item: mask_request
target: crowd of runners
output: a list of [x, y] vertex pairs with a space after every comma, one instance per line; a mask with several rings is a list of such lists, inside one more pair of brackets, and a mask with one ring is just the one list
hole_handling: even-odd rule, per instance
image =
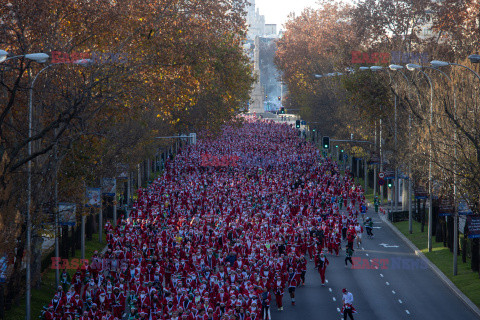
[[[343, 242], [348, 245], [346, 265], [349, 251], [353, 251], [355, 239], [361, 241], [362, 228], [357, 220], [365, 200], [361, 187], [355, 186], [350, 175], [341, 175], [336, 163], [322, 156], [317, 148], [300, 137], [295, 129], [286, 124], [248, 120], [241, 126], [226, 126], [219, 136], [200, 138], [196, 145], [184, 148], [167, 166], [162, 176], [145, 189], [138, 191], [138, 197], [129, 216], [120, 218], [116, 227], [107, 222], [106, 229], [108, 248], [104, 254], [97, 253], [91, 262], [78, 269], [70, 281], [64, 281], [55, 294], [44, 314], [46, 320], [60, 319], [103, 320], [125, 319], [172, 320], [182, 319], [195, 320], [239, 319], [244, 320], [271, 319], [270, 306], [283, 310], [284, 303], [295, 305], [295, 291], [305, 283], [308, 260], [314, 261], [323, 285], [329, 263], [327, 255], [339, 256]], [[348, 297], [345, 307], [350, 310]], [[206, 163], [205, 159], [218, 159]]]

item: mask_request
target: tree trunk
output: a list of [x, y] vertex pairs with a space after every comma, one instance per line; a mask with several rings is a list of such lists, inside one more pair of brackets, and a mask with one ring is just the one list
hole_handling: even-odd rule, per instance
[[444, 225], [443, 227], [442, 219], [436, 214], [435, 205], [433, 208], [433, 223], [434, 221], [432, 236], [434, 236], [436, 242], [444, 242], [443, 233]]
[[425, 201], [423, 201], [423, 205], [421, 211], [421, 230], [422, 234], [424, 232], [425, 224], [425, 220], [426, 208], [425, 209], [426, 204]]
[[[452, 217], [447, 217], [447, 243], [449, 248], [451, 252], [453, 252], [454, 234], [454, 218]], [[457, 250], [457, 252], [461, 252], [459, 251]], [[459, 243], [458, 241], [457, 243]]]
[[472, 256], [471, 263], [471, 267], [472, 271], [476, 272], [479, 271], [479, 239], [477, 238], [472, 240], [472, 245], [471, 252]]
[[0, 283], [0, 319], [5, 319], [5, 291], [4, 284], [2, 283]]
[[22, 267], [22, 259], [24, 254], [25, 244], [24, 239], [26, 226], [24, 224], [22, 227], [22, 235], [18, 244], [16, 254], [15, 261], [12, 272], [9, 278], [7, 285], [7, 291], [5, 303], [5, 309], [10, 311], [12, 305], [16, 305], [18, 301], [21, 294], [24, 290], [24, 284], [21, 282], [24, 278], [24, 273]]
[[62, 226], [62, 258], [68, 259], [69, 257], [69, 239], [68, 230], [68, 226]]
[[76, 256], [75, 255], [75, 228], [73, 227], [71, 227], [70, 242], [70, 246], [72, 257]]
[[32, 238], [32, 248], [31, 271], [31, 275], [32, 283], [31, 281], [32, 288], [39, 288], [41, 284], [41, 273], [42, 251], [42, 246], [44, 241], [43, 237], [36, 232], [34, 232]]
[[87, 217], [86, 226], [86, 239], [90, 241], [93, 239], [94, 228], [93, 227], [93, 217], [90, 213]]

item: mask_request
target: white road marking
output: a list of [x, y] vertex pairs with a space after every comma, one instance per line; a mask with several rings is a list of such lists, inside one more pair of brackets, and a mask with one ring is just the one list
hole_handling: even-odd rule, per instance
[[398, 299], [399, 303], [402, 304], [403, 303], [402, 300]]
[[365, 250], [363, 246], [362, 249], [363, 250]]
[[407, 310], [405, 310], [407, 314], [409, 314], [411, 313]]
[[378, 266], [375, 266], [375, 269], [378, 269]]
[[332, 290], [333, 289], [329, 288], [329, 291], [332, 292]]
[[386, 282], [387, 287], [389, 285], [391, 284], [388, 282]]
[[336, 298], [334, 297], [332, 297], [333, 301], [336, 301]]
[[381, 274], [379, 275], [383, 278], [384, 277], [383, 274]]
[[385, 248], [397, 248], [400, 246], [396, 245], [390, 245], [383, 243], [379, 244], [379, 245], [384, 247]]
[[366, 255], [367, 256], [369, 256], [368, 252]]
[[328, 280], [325, 280], [326, 283], [328, 283]]
[[340, 312], [340, 308], [337, 308], [337, 311]]
[[393, 289], [392, 292], [393, 294], [397, 294], [396, 293]]

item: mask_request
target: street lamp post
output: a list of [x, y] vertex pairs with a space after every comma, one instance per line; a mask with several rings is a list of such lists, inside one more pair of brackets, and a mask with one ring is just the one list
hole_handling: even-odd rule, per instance
[[[454, 138], [454, 210], [454, 229], [453, 260], [453, 274], [457, 276], [457, 266], [458, 244], [458, 218], [457, 199], [458, 199], [456, 190], [457, 178], [457, 165], [456, 161], [457, 157], [457, 128], [455, 125]], [[473, 73], [478, 80], [480, 80], [480, 75], [472, 69], [462, 64], [446, 62], [437, 60], [432, 60], [431, 65], [436, 68], [432, 68], [436, 70], [443, 73], [449, 79], [451, 83], [451, 79], [446, 74], [437, 68], [445, 66], [458, 66], [468, 70]], [[480, 63], [480, 55], [474, 54], [468, 57], [471, 63]], [[454, 120], [456, 121], [457, 112], [456, 111], [456, 105], [455, 90], [454, 93]]]
[[[395, 116], [394, 123], [394, 147], [396, 153], [397, 147], [397, 101], [395, 95], [394, 104], [394, 112]], [[397, 170], [395, 164], [394, 177], [394, 192], [392, 192], [392, 199], [391, 208], [396, 210], [396, 198], [395, 193], [397, 190], [396, 183], [397, 185]], [[381, 152], [380, 159], [381, 157], [380, 171], [383, 172], [383, 166], [382, 143], [382, 130], [381, 132], [382, 119], [380, 119], [380, 154]], [[390, 85], [392, 82], [392, 78], [388, 70], [381, 66], [371, 66], [369, 69], [372, 71], [379, 71], [386, 70], [390, 80]], [[383, 186], [381, 186], [382, 201], [383, 203]]]
[[[421, 69], [427, 68], [439, 72], [446, 77], [449, 82], [452, 83], [451, 78], [444, 72], [437, 68], [437, 67], [445, 65], [440, 61], [432, 61], [431, 63], [433, 67], [416, 65], [417, 64], [408, 64], [407, 68], [412, 71], [415, 70], [419, 70], [426, 78], [430, 86], [431, 90], [430, 113], [430, 126], [429, 130], [431, 136], [431, 128], [433, 124], [433, 86], [430, 77]], [[429, 251], [433, 250], [432, 249], [432, 241], [431, 237], [432, 231], [433, 226], [431, 221], [433, 218], [432, 212], [433, 208], [433, 194], [432, 159], [432, 154], [433, 150], [432, 141], [432, 137], [430, 137], [429, 173], [429, 221], [428, 232], [429, 230], [428, 245]], [[456, 195], [456, 152], [457, 154], [456, 146], [456, 142], [454, 142], [454, 202], [456, 203], [457, 196]], [[454, 116], [456, 119], [456, 95], [454, 89], [453, 93], [454, 103]], [[456, 268], [456, 255], [454, 255], [454, 276], [457, 273]], [[454, 226], [458, 223], [456, 220], [456, 205], [454, 205], [455, 209], [454, 216]], [[456, 141], [456, 137], [457, 133], [455, 129], [454, 134], [454, 141]], [[457, 231], [454, 230], [454, 238], [456, 233], [458, 238], [458, 229]], [[454, 253], [458, 250], [454, 249]]]
[[[383, 166], [382, 145], [382, 120], [380, 116], [379, 123], [379, 160], [380, 158], [379, 171], [382, 172], [383, 170]], [[377, 165], [374, 165], [374, 195], [377, 195]], [[374, 145], [375, 147], [375, 153], [377, 150], [377, 141], [377, 136], [376, 121], [375, 123], [374, 133], [375, 141]], [[384, 198], [383, 191], [383, 185], [380, 186], [381, 203], [383, 203], [383, 196]], [[359, 70], [363, 71], [367, 71], [372, 69], [369, 67], [365, 67], [361, 66], [363, 67], [359, 67]]]
[[44, 63], [49, 59], [49, 55], [44, 53], [33, 53], [29, 54], [19, 55], [8, 57], [9, 52], [2, 50], [0, 50], [0, 63], [10, 60], [21, 58], [23, 57], [29, 60], [34, 61], [40, 63]]
[[[413, 231], [413, 225], [412, 208], [411, 204], [412, 184], [411, 163], [410, 157], [409, 156], [408, 175], [409, 179], [408, 184], [408, 199], [409, 225], [409, 233], [411, 234]], [[391, 70], [400, 72], [400, 74], [404, 77], [407, 82], [407, 84], [411, 82], [409, 80], [407, 77], [403, 71], [402, 73], [403, 66], [391, 64], [389, 67]], [[409, 114], [409, 149], [411, 146], [411, 114]], [[418, 96], [419, 103], [421, 103], [419, 94], [417, 91], [417, 98]]]
[[[27, 194], [26, 223], [26, 250], [25, 254], [26, 270], [26, 320], [30, 320], [31, 316], [30, 308], [31, 300], [31, 161], [29, 158], [27, 166], [27, 183], [28, 187]], [[24, 57], [25, 58], [40, 63], [45, 63], [49, 57], [46, 53], [35, 53], [8, 57], [8, 52], [4, 50], [0, 50], [0, 63], [10, 60]], [[32, 132], [32, 113], [29, 108], [28, 147], [28, 158], [32, 157], [31, 156], [32, 145], [30, 140]]]
[[[26, 289], [26, 319], [29, 320], [31, 317], [31, 274], [30, 266], [31, 258], [31, 210], [32, 180], [32, 164], [31, 160], [32, 152], [32, 141], [31, 141], [33, 130], [33, 91], [35, 83], [39, 75], [51, 67], [54, 66], [66, 63], [59, 63], [55, 64], [50, 64], [39, 71], [35, 76], [29, 87], [29, 97], [28, 112], [29, 116], [28, 123], [28, 161], [27, 166], [28, 170], [27, 187], [27, 228], [27, 251], [26, 258], [27, 262]], [[58, 208], [56, 208], [57, 214], [56, 220], [55, 241], [55, 251], [58, 257], [59, 252], [58, 243]], [[73, 63], [76, 65], [86, 65], [91, 62], [88, 60], [80, 60]], [[57, 278], [59, 272], [57, 269], [56, 276]], [[83, 233], [81, 237], [84, 237]]]
[[428, 229], [428, 249], [430, 253], [432, 250], [432, 233], [433, 225], [432, 221], [433, 213], [432, 211], [433, 207], [432, 202], [433, 204], [432, 197], [432, 151], [433, 153], [432, 146], [432, 140], [431, 133], [433, 121], [433, 86], [430, 77], [423, 71], [421, 66], [414, 64], [408, 64], [407, 69], [412, 71], [416, 69], [420, 71], [426, 78], [430, 87], [430, 101], [429, 124], [429, 131], [430, 135], [429, 144], [429, 171], [428, 175], [429, 187], [428, 186], [429, 192], [429, 206]]

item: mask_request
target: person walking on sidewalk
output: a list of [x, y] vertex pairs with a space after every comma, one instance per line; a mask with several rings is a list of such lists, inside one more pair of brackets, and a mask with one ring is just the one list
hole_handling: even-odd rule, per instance
[[346, 250], [345, 266], [347, 269], [348, 265], [348, 261], [350, 261], [350, 262], [353, 267], [353, 263], [352, 259], [353, 253], [354, 251], [352, 247], [347, 247]]
[[347, 320], [347, 315], [349, 316], [351, 320], [354, 320], [353, 315], [356, 311], [354, 307], [353, 306], [353, 297], [352, 293], [348, 292], [346, 288], [342, 289], [343, 294], [342, 301], [343, 302], [342, 311], [344, 319], [345, 320]]

